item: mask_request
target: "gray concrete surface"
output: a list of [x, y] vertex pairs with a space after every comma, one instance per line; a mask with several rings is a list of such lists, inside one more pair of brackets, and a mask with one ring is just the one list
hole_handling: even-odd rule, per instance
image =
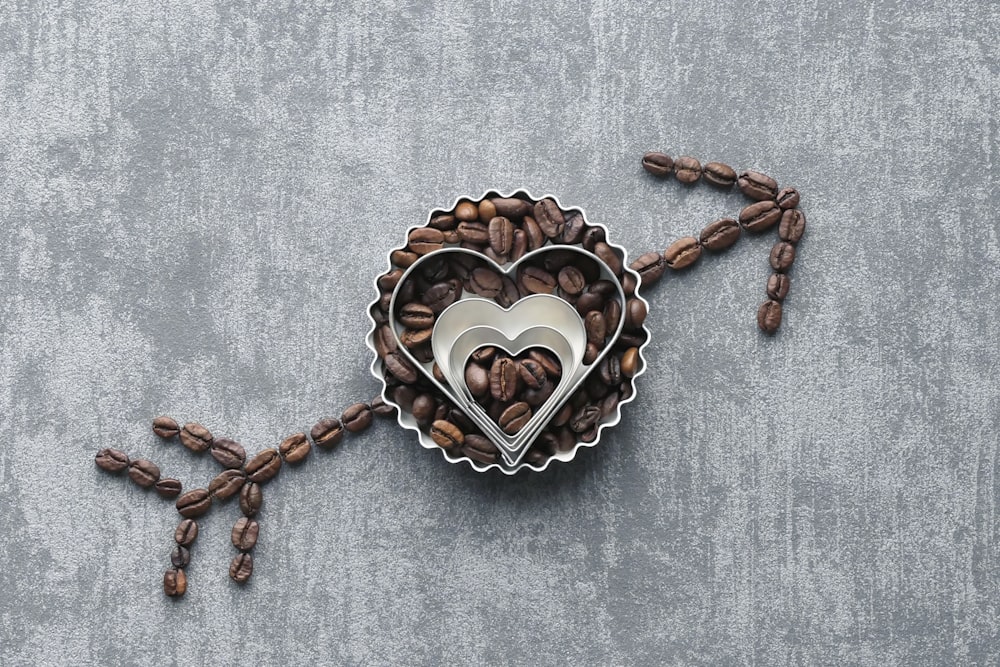
[[[287, 1], [252, 10], [229, 2], [20, 2], [0, 7], [0, 664], [996, 664], [1000, 658], [998, 518], [1000, 403], [1000, 246], [997, 215], [1000, 8], [993, 1], [844, 2], [373, 1], [324, 6]], [[154, 440], [147, 423], [160, 412], [199, 421], [255, 450], [375, 392], [363, 340], [370, 281], [407, 226], [458, 194], [525, 186], [583, 207], [634, 252], [659, 247], [739, 208], [739, 198], [652, 180], [639, 169], [639, 155], [654, 147], [764, 170], [802, 190], [811, 227], [794, 271], [785, 327], [774, 340], [759, 335], [752, 320], [763, 295], [769, 239], [755, 238], [650, 292], [656, 333], [638, 400], [599, 448], [542, 475], [478, 475], [419, 448], [412, 436], [384, 423], [332, 455], [317, 457], [268, 488], [253, 583], [241, 590], [226, 577], [234, 506], [210, 515], [195, 548], [187, 598], [173, 603], [159, 591], [176, 516], [169, 504], [94, 469], [93, 453], [104, 444], [151, 457], [190, 486], [207, 483], [215, 464]]]

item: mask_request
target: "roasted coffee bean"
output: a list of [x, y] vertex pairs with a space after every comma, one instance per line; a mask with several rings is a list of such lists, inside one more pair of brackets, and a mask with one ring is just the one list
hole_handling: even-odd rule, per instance
[[177, 544], [172, 551], [170, 557], [171, 562], [173, 566], [179, 569], [186, 568], [190, 562], [190, 552], [188, 548]]
[[599, 241], [595, 243], [593, 251], [608, 267], [614, 275], [619, 276], [622, 274], [623, 266], [622, 259], [614, 249], [605, 242]]
[[248, 517], [255, 516], [259, 511], [263, 502], [262, 491], [260, 485], [254, 482], [248, 482], [241, 488], [239, 502], [242, 513]]
[[176, 543], [183, 546], [188, 547], [195, 541], [198, 535], [199, 528], [197, 522], [192, 519], [184, 519], [178, 525], [175, 530], [174, 537]]
[[490, 440], [483, 436], [477, 435], [467, 435], [465, 438], [462, 454], [474, 460], [488, 465], [496, 462], [498, 457], [498, 452], [496, 448]]
[[806, 223], [805, 215], [799, 209], [791, 209], [786, 211], [782, 214], [779, 229], [779, 238], [783, 241], [794, 244], [798, 243], [803, 236]]
[[442, 231], [454, 230], [458, 223], [458, 221], [453, 214], [438, 214], [431, 217], [429, 224], [429, 226]]
[[518, 198], [491, 198], [490, 200], [494, 207], [497, 215], [503, 216], [513, 219], [520, 219], [531, 213], [532, 207], [529, 202]]
[[517, 361], [505, 356], [498, 356], [494, 361], [490, 370], [490, 393], [494, 399], [503, 402], [509, 402], [514, 398], [519, 387], [519, 369]]
[[772, 200], [776, 197], [777, 191], [777, 182], [768, 176], [757, 172], [748, 170], [739, 175], [737, 182], [739, 188], [748, 198], [760, 201], [767, 200]]
[[435, 314], [429, 307], [423, 304], [415, 302], [404, 304], [400, 309], [398, 318], [400, 323], [405, 327], [412, 329], [425, 329], [433, 326], [435, 319]]
[[[404, 412], [411, 412], [413, 402], [419, 392], [413, 386], [407, 385], [401, 385], [393, 389], [392, 394], [393, 399], [400, 407]], [[343, 429], [341, 425], [341, 437], [343, 434]]]
[[249, 551], [253, 549], [258, 541], [259, 531], [259, 524], [256, 520], [246, 517], [240, 517], [235, 523], [231, 532], [231, 541], [234, 547], [242, 551]]
[[263, 484], [274, 478], [280, 471], [282, 464], [282, 460], [277, 449], [269, 448], [260, 452], [247, 461], [245, 467], [245, 471], [248, 479], [259, 484]]
[[625, 273], [622, 282], [622, 286], [626, 296], [630, 296], [634, 295], [638, 282], [633, 274], [629, 273]]
[[778, 273], [786, 273], [791, 267], [794, 262], [796, 253], [795, 246], [790, 243], [784, 241], [780, 241], [772, 247], [769, 257], [770, 264], [773, 270]]
[[194, 452], [200, 453], [206, 451], [211, 447], [213, 440], [212, 434], [203, 425], [196, 423], [186, 423], [180, 432], [180, 441], [185, 447]]
[[584, 389], [593, 402], [601, 399], [607, 394], [610, 389], [602, 380], [599, 372], [588, 375], [584, 381]]
[[471, 394], [477, 398], [481, 398], [487, 395], [490, 390], [490, 376], [489, 371], [475, 363], [470, 363], [466, 366], [465, 375], [466, 384]]
[[587, 342], [602, 348], [607, 334], [606, 321], [602, 311], [589, 311], [584, 319]]
[[159, 416], [154, 419], [152, 423], [152, 429], [155, 434], [161, 438], [168, 439], [178, 435], [180, 429], [178, 423], [172, 418], [165, 416]]
[[442, 419], [433, 422], [430, 429], [430, 435], [434, 442], [444, 449], [449, 449], [462, 446], [465, 440], [463, 432], [456, 425]]
[[478, 428], [464, 412], [452, 406], [447, 412], [443, 419], [450, 422], [456, 426], [464, 433], [470, 433], [478, 430]]
[[520, 377], [525, 386], [531, 389], [540, 389], [547, 381], [548, 377], [546, 372], [542, 365], [533, 359], [528, 358], [519, 362], [518, 367]]
[[363, 431], [369, 427], [373, 421], [373, 416], [371, 408], [367, 403], [355, 403], [344, 410], [341, 420], [345, 427], [349, 432], [356, 433]]
[[428, 424], [433, 421], [438, 405], [434, 397], [429, 394], [424, 393], [417, 396], [413, 401], [410, 412], [419, 424]]
[[629, 331], [625, 331], [621, 334], [616, 342], [620, 346], [618, 347], [626, 348], [634, 346], [638, 347], [645, 343], [647, 337], [645, 332], [640, 329], [631, 332]]
[[550, 353], [540, 350], [530, 350], [528, 354], [529, 358], [539, 363], [543, 368], [549, 378], [557, 380], [561, 377], [561, 366], [557, 360]]
[[416, 361], [420, 363], [428, 363], [434, 360], [433, 353], [429, 344], [419, 346], [415, 347], [410, 350], [410, 351]]
[[637, 347], [631, 347], [626, 350], [621, 359], [620, 364], [620, 369], [624, 377], [631, 378], [638, 372], [640, 360], [639, 355], [639, 351]]
[[615, 282], [603, 279], [602, 279], [593, 283], [589, 286], [588, 291], [599, 294], [606, 299], [615, 296], [618, 288]]
[[637, 329], [642, 326], [647, 316], [648, 312], [646, 304], [640, 298], [631, 298], [626, 303], [625, 315], [626, 319], [626, 327], [633, 329]]
[[600, 354], [601, 348], [597, 345], [593, 343], [587, 343], [583, 359], [583, 363], [588, 366], [594, 363]]
[[459, 290], [453, 282], [449, 281], [445, 281], [436, 284], [427, 289], [422, 298], [423, 303], [429, 307], [435, 314], [439, 314], [456, 301], [459, 295]]
[[534, 204], [534, 217], [537, 223], [546, 237], [553, 239], [561, 235], [564, 227], [565, 221], [564, 215], [555, 202], [550, 199], [544, 199]]
[[556, 279], [549, 273], [539, 267], [531, 266], [525, 266], [519, 273], [519, 280], [529, 294], [550, 294], [554, 291], [556, 284]]
[[398, 346], [396, 339], [388, 325], [384, 324], [377, 328], [374, 334], [374, 344], [376, 349], [376, 353], [382, 358], [396, 351]]
[[739, 217], [739, 221], [742, 226], [749, 231], [754, 232], [760, 232], [768, 229], [779, 221], [782, 214], [781, 210], [773, 200], [764, 200], [746, 207], [740, 211]]
[[[400, 336], [400, 340], [406, 348], [412, 350], [430, 342], [433, 331], [432, 327], [427, 329], [419, 330], [405, 329]], [[397, 360], [405, 361], [405, 358], [399, 355]]]
[[215, 477], [209, 484], [208, 491], [216, 499], [220, 501], [224, 501], [236, 495], [244, 485], [246, 481], [246, 476], [243, 470], [235, 469], [227, 469]]
[[674, 162], [674, 174], [678, 181], [688, 184], [694, 183], [701, 177], [702, 171], [701, 164], [697, 159], [690, 156], [680, 156]]
[[667, 267], [662, 255], [654, 250], [641, 255], [629, 265], [631, 269], [638, 273], [644, 286], [650, 286], [656, 283], [664, 274]]
[[584, 249], [590, 252], [594, 252], [594, 249], [597, 243], [602, 242], [606, 242], [606, 235], [603, 228], [594, 226], [595, 227], [590, 227], [585, 231], [582, 243]]
[[538, 224], [533, 217], [528, 216], [524, 218], [522, 226], [527, 236], [528, 246], [528, 250], [531, 251], [542, 247], [546, 241], [546, 237]]
[[736, 172], [728, 165], [718, 162], [710, 162], [704, 166], [703, 173], [703, 178], [712, 185], [723, 188], [727, 188], [732, 186], [736, 182], [737, 176]]
[[499, 294], [503, 286], [501, 276], [491, 269], [484, 267], [480, 267], [473, 270], [469, 278], [469, 286], [472, 292], [484, 298], [493, 299]]
[[104, 448], [99, 451], [95, 457], [95, 461], [96, 465], [107, 472], [118, 473], [128, 468], [130, 462], [127, 454], [119, 450], [111, 448]]
[[599, 407], [600, 409], [601, 419], [605, 419], [611, 416], [617, 409], [620, 402], [619, 392], [615, 391], [612, 391], [600, 401]]
[[182, 485], [179, 480], [172, 478], [162, 478], [154, 484], [156, 492], [163, 498], [174, 498], [180, 494], [182, 490]]
[[547, 382], [537, 389], [532, 388], [528, 388], [523, 391], [519, 398], [530, 405], [533, 409], [537, 409], [547, 401], [551, 397], [554, 392], [556, 387], [555, 383]]
[[[555, 248], [545, 254], [543, 260], [543, 268], [554, 276], [564, 267], [572, 264], [586, 261], [579, 254], [567, 249], [561, 249]], [[578, 264], [578, 266], [582, 268], [583, 264]]]
[[569, 245], [575, 245], [580, 243], [586, 230], [586, 223], [583, 217], [580, 213], [570, 213], [565, 219], [564, 226], [561, 238], [562, 243]]
[[131, 480], [140, 487], [147, 488], [154, 486], [160, 478], [160, 470], [153, 462], [146, 459], [139, 459], [131, 462], [128, 468], [128, 475]]
[[576, 411], [570, 419], [569, 424], [570, 428], [576, 433], [582, 433], [594, 426], [601, 417], [600, 410], [597, 406], [591, 405], [585, 405]]
[[490, 199], [484, 199], [477, 204], [477, 207], [479, 215], [479, 220], [485, 224], [498, 215], [495, 204]]
[[655, 176], [662, 178], [668, 177], [672, 173], [674, 166], [674, 161], [670, 156], [659, 152], [647, 152], [642, 159], [642, 166], [646, 171]]
[[234, 440], [226, 438], [218, 438], [213, 441], [210, 451], [213, 458], [221, 465], [225, 468], [240, 468], [244, 463], [246, 459], [246, 453], [244, 448]]
[[186, 575], [182, 569], [172, 568], [165, 571], [163, 579], [163, 589], [165, 594], [170, 597], [182, 597], [186, 592], [187, 586]]
[[[373, 398], [370, 404], [375, 417], [390, 417], [394, 415], [396, 411], [395, 407], [389, 404], [387, 404], [381, 394], [379, 394]], [[438, 378], [440, 382], [444, 380], [443, 376]], [[435, 368], [440, 372], [436, 365], [435, 363]]]
[[780, 302], [772, 299], [765, 302], [759, 307], [757, 314], [757, 320], [759, 328], [767, 334], [772, 334], [776, 332], [780, 326], [782, 317], [782, 306]]
[[393, 265], [404, 269], [410, 266], [420, 258], [416, 253], [402, 249], [396, 249], [390, 252], [390, 260]]
[[310, 436], [314, 444], [319, 447], [326, 449], [331, 449], [342, 441], [344, 433], [344, 428], [340, 420], [333, 418], [324, 418], [314, 424], [310, 431]]
[[579, 269], [573, 266], [565, 266], [558, 273], [557, 280], [560, 287], [566, 294], [573, 296], [579, 295], [583, 290], [586, 285], [585, 277]]
[[508, 218], [501, 216], [496, 216], [490, 220], [488, 225], [489, 245], [498, 255], [506, 255], [510, 253], [513, 244], [514, 234], [514, 227], [512, 223]]
[[606, 323], [607, 336], [612, 336], [617, 330], [621, 321], [622, 313], [622, 307], [618, 299], [614, 298], [608, 300], [603, 311]]
[[722, 218], [710, 224], [703, 229], [700, 236], [700, 241], [703, 246], [709, 250], [718, 252], [730, 248], [738, 239], [742, 229], [736, 220], [728, 218]]
[[180, 514], [187, 518], [195, 518], [203, 515], [211, 508], [212, 502], [212, 498], [207, 489], [199, 488], [187, 492], [178, 497], [175, 503], [175, 507]]
[[683, 237], [672, 244], [665, 250], [663, 254], [666, 265], [675, 270], [680, 270], [688, 267], [695, 263], [700, 257], [702, 252], [702, 248], [697, 238], [693, 237]]
[[598, 310], [603, 310], [605, 303], [605, 299], [600, 293], [594, 292], [586, 292], [577, 299], [575, 306], [580, 315], [584, 315], [588, 312]]
[[505, 308], [509, 308], [514, 303], [520, 299], [520, 293], [515, 283], [511, 278], [504, 276], [502, 279], [502, 288], [501, 293], [497, 295], [496, 300], [498, 304]]
[[243, 552], [239, 554], [232, 559], [229, 570], [229, 575], [232, 580], [239, 584], [245, 584], [251, 577], [253, 570], [253, 558], [251, 554]]
[[604, 384], [617, 386], [622, 380], [622, 375], [619, 358], [613, 354], [608, 354], [602, 361], [598, 370], [600, 379]]
[[384, 359], [384, 364], [387, 371], [404, 383], [409, 384], [415, 383], [418, 377], [418, 372], [412, 363], [404, 357], [400, 351], [388, 354]]
[[408, 243], [409, 250], [419, 255], [424, 255], [437, 250], [441, 249], [444, 241], [444, 236], [441, 231], [432, 227], [421, 227], [409, 232]]
[[479, 211], [477, 205], [467, 200], [463, 200], [455, 207], [454, 214], [457, 219], [463, 221], [471, 221], [476, 220], [479, 216]]
[[461, 242], [471, 244], [475, 247], [480, 248], [486, 246], [489, 242], [489, 233], [488, 228], [485, 224], [477, 222], [462, 222], [457, 229], [458, 236]]
[[394, 269], [380, 276], [377, 281], [379, 289], [383, 292], [392, 292], [402, 277], [404, 272], [402, 269]]
[[519, 432], [528, 422], [531, 418], [532, 412], [530, 405], [524, 401], [513, 403], [501, 413], [497, 421], [501, 429], [509, 435], [513, 435]]
[[787, 187], [779, 191], [776, 197], [776, 201], [781, 209], [786, 210], [796, 208], [800, 202], [800, 194], [795, 188]]
[[785, 273], [774, 273], [769, 278], [767, 283], [766, 292], [769, 298], [779, 302], [784, 300], [788, 293], [790, 288], [790, 279]]

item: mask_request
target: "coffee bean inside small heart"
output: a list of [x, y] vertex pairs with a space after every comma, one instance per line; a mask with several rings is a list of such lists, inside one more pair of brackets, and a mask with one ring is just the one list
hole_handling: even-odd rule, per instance
[[558, 385], [562, 375], [562, 366], [555, 356], [542, 348], [526, 350], [514, 357], [495, 347], [485, 346], [473, 353], [466, 366], [464, 376], [469, 391], [490, 418], [508, 435], [513, 435], [520, 431], [532, 417], [533, 413], [547, 401]]

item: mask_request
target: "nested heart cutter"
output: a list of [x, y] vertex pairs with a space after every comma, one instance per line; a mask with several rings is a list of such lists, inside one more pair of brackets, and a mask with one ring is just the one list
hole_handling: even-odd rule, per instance
[[408, 228], [406, 245], [389, 253], [390, 269], [375, 280], [378, 297], [368, 310], [373, 326], [366, 341], [376, 355], [370, 370], [383, 383], [382, 400], [397, 408], [399, 425], [417, 432], [422, 447], [441, 450], [449, 462], [465, 461], [478, 471], [496, 468], [509, 475], [523, 468], [540, 471], [553, 460], [570, 461], [580, 447], [598, 444], [602, 430], [620, 422], [622, 405], [634, 399], [634, 380], [645, 370], [642, 350], [650, 338], [644, 323], [648, 305], [638, 293], [638, 276], [628, 268], [624, 249], [610, 242], [604, 225], [589, 223], [582, 209], [562, 207], [554, 196], [536, 198], [522, 190], [507, 195], [491, 192], [477, 199], [460, 197], [450, 209], [432, 211], [425, 225]]

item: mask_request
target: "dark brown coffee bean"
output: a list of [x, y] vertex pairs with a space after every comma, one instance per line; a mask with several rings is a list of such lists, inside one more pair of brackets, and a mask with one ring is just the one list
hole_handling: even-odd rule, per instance
[[163, 589], [165, 594], [170, 597], [181, 597], [186, 593], [187, 583], [185, 572], [182, 569], [172, 568], [165, 571], [163, 579]]
[[411, 349], [411, 353], [416, 361], [422, 364], [432, 362], [434, 358], [433, 353], [429, 344], [425, 344]]
[[561, 366], [557, 359], [547, 352], [540, 350], [531, 350], [528, 354], [529, 358], [539, 363], [543, 368], [550, 379], [558, 380], [561, 376]]
[[183, 445], [190, 450], [197, 453], [205, 452], [210, 448], [213, 441], [213, 437], [210, 431], [200, 424], [196, 423], [189, 423], [184, 425], [180, 432], [180, 440]]
[[779, 238], [783, 241], [794, 244], [797, 244], [803, 236], [806, 223], [805, 215], [801, 210], [795, 209], [785, 210], [782, 215], [779, 227]]
[[571, 213], [565, 217], [564, 227], [561, 238], [562, 243], [569, 245], [579, 244], [582, 240], [586, 229], [586, 223], [583, 217], [580, 213]]
[[172, 551], [170, 557], [171, 562], [174, 567], [180, 569], [186, 568], [190, 562], [190, 552], [188, 548], [177, 544]]
[[212, 502], [212, 498], [207, 489], [200, 488], [189, 491], [178, 497], [175, 503], [175, 507], [180, 514], [187, 518], [195, 518], [203, 515], [211, 508]]
[[481, 248], [486, 246], [489, 242], [489, 233], [488, 228], [485, 224], [477, 222], [463, 222], [458, 225], [457, 232], [461, 242], [473, 245], [474, 247]]
[[514, 232], [512, 247], [509, 256], [510, 262], [515, 262], [521, 259], [528, 251], [528, 243], [526, 231], [517, 228]]
[[464, 200], [458, 203], [454, 211], [454, 214], [457, 219], [463, 221], [472, 221], [478, 219], [479, 215], [478, 206], [468, 200]]
[[434, 397], [429, 394], [425, 393], [417, 396], [413, 401], [410, 412], [419, 424], [424, 425], [431, 423], [434, 419], [436, 412], [438, 408], [438, 404]]
[[263, 484], [274, 478], [280, 471], [282, 464], [282, 460], [277, 449], [269, 448], [260, 452], [247, 461], [245, 467], [245, 471], [248, 479], [259, 484]]
[[333, 418], [324, 418], [314, 424], [310, 431], [310, 436], [314, 444], [319, 447], [326, 449], [331, 449], [342, 441], [344, 433], [344, 428], [340, 420]]
[[[406, 348], [412, 350], [420, 347], [430, 342], [433, 331], [432, 327], [421, 330], [416, 330], [408, 329], [404, 330], [400, 336], [400, 340]], [[405, 362], [405, 358], [399, 355], [397, 360]]]
[[501, 276], [491, 269], [484, 267], [480, 267], [473, 270], [469, 278], [469, 286], [472, 292], [484, 298], [493, 299], [499, 294], [503, 286]]
[[760, 201], [767, 200], [774, 200], [777, 194], [777, 182], [768, 176], [758, 172], [748, 170], [739, 175], [737, 183], [742, 193], [751, 199]]
[[140, 487], [147, 488], [154, 486], [160, 478], [160, 470], [153, 462], [146, 459], [139, 459], [131, 462], [128, 468], [128, 475], [131, 480]]
[[244, 463], [246, 459], [246, 453], [244, 448], [240, 444], [233, 440], [226, 438], [218, 438], [213, 441], [210, 452], [213, 458], [221, 465], [226, 468], [240, 468]]
[[794, 262], [796, 254], [795, 246], [790, 243], [784, 241], [780, 241], [772, 247], [769, 258], [770, 265], [775, 272], [780, 273], [786, 273], [791, 267]]
[[231, 560], [229, 571], [229, 575], [232, 580], [239, 584], [245, 584], [251, 577], [253, 570], [253, 558], [251, 554], [243, 552], [237, 555]]
[[614, 249], [605, 242], [601, 241], [595, 243], [593, 251], [608, 267], [614, 275], [619, 276], [622, 274], [623, 266], [622, 259]]
[[535, 204], [534, 209], [534, 218], [537, 223], [546, 237], [552, 239], [561, 235], [564, 227], [565, 221], [564, 215], [555, 202], [550, 199], [543, 199]]
[[209, 484], [208, 489], [210, 494], [216, 499], [220, 501], [224, 501], [239, 493], [246, 481], [246, 476], [243, 470], [237, 469], [227, 469], [215, 477]]
[[404, 272], [402, 269], [394, 269], [380, 276], [377, 281], [379, 289], [383, 292], [392, 292], [402, 277]]
[[796, 208], [800, 202], [800, 194], [795, 188], [787, 187], [779, 191], [776, 197], [776, 201], [781, 209], [786, 210]]
[[479, 220], [485, 224], [498, 215], [497, 213], [495, 204], [490, 199], [485, 199], [477, 203], [477, 207], [479, 215]]
[[667, 267], [662, 255], [654, 250], [641, 255], [630, 264], [630, 268], [638, 273], [644, 286], [650, 286], [656, 283], [664, 274]]
[[588, 366], [594, 363], [600, 354], [601, 348], [597, 345], [593, 343], [587, 343], [583, 360], [583, 364], [588, 365]]
[[440, 313], [455, 302], [459, 295], [459, 289], [452, 281], [446, 281], [434, 285], [427, 289], [422, 298], [423, 303], [429, 307], [436, 314]]
[[439, 230], [431, 227], [421, 227], [410, 232], [408, 238], [408, 246], [409, 250], [419, 255], [424, 255], [437, 250], [441, 249], [444, 241], [443, 233]]
[[490, 372], [478, 364], [470, 363], [466, 366], [465, 375], [465, 380], [471, 394], [477, 398], [481, 398], [487, 395], [490, 391]]
[[374, 334], [374, 343], [378, 356], [384, 359], [385, 356], [396, 351], [398, 346], [396, 339], [388, 325], [384, 324], [377, 328]]
[[606, 323], [607, 336], [613, 336], [618, 329], [622, 316], [622, 307], [620, 303], [617, 299], [613, 298], [607, 302], [603, 311]]
[[543, 246], [546, 241], [546, 237], [535, 219], [529, 215], [525, 217], [522, 226], [527, 236], [528, 250], [530, 251], [535, 250]]
[[518, 363], [519, 376], [526, 387], [533, 389], [539, 389], [547, 382], [548, 377], [546, 372], [542, 365], [533, 359], [527, 358]]
[[766, 292], [769, 298], [780, 302], [784, 300], [788, 293], [790, 288], [790, 279], [785, 273], [774, 273], [769, 278], [767, 283]]
[[619, 393], [617, 391], [613, 391], [602, 399], [599, 404], [601, 419], [606, 419], [616, 412], [620, 401]]
[[526, 266], [519, 273], [519, 280], [529, 294], [552, 294], [556, 285], [556, 279], [549, 273], [539, 267], [531, 266]]
[[642, 165], [645, 170], [651, 174], [660, 178], [668, 177], [672, 173], [674, 166], [674, 161], [670, 156], [659, 152], [647, 152], [642, 159]]
[[583, 241], [581, 242], [585, 250], [593, 252], [597, 243], [602, 242], [606, 242], [606, 236], [604, 228], [593, 226], [585, 230]]
[[199, 529], [197, 523], [192, 519], [184, 519], [178, 525], [175, 530], [174, 537], [176, 543], [183, 546], [188, 547], [197, 539]]
[[175, 498], [182, 492], [182, 485], [179, 480], [172, 478], [162, 478], [154, 484], [156, 492], [163, 498]]
[[241, 488], [239, 501], [241, 510], [245, 516], [250, 517], [255, 516], [261, 508], [263, 501], [261, 486], [254, 482], [248, 482]]
[[626, 296], [633, 296], [637, 287], [638, 282], [634, 274], [627, 273], [623, 275], [622, 286]]
[[418, 377], [418, 372], [413, 364], [403, 356], [401, 352], [397, 351], [387, 355], [384, 359], [384, 364], [387, 371], [404, 383], [409, 384], [415, 383]]
[[775, 202], [771, 200], [764, 200], [748, 206], [741, 210], [739, 217], [740, 224], [746, 229], [751, 232], [760, 232], [770, 228], [780, 220], [782, 213]]
[[689, 156], [680, 156], [674, 162], [674, 174], [678, 181], [687, 184], [695, 183], [701, 177], [702, 171], [701, 164], [696, 158]]
[[456, 425], [442, 419], [433, 422], [430, 429], [430, 435], [434, 442], [444, 449], [449, 449], [462, 446], [465, 440], [463, 432]]
[[626, 378], [630, 378], [634, 377], [638, 370], [640, 361], [639, 355], [639, 351], [637, 347], [631, 347], [625, 351], [621, 358], [620, 365], [621, 372]]
[[402, 325], [411, 329], [425, 329], [433, 326], [435, 319], [435, 314], [429, 307], [423, 304], [415, 302], [404, 304], [399, 312], [399, 320]]
[[154, 419], [152, 423], [152, 429], [155, 434], [161, 438], [168, 439], [178, 435], [180, 429], [178, 423], [172, 418], [165, 416], [159, 416]]
[[731, 167], [723, 163], [717, 162], [710, 162], [704, 166], [703, 173], [704, 179], [709, 183], [717, 187], [724, 188], [730, 187], [737, 181], [737, 174]]
[[371, 408], [368, 404], [359, 402], [351, 405], [345, 409], [342, 415], [341, 420], [345, 427], [349, 432], [356, 433], [363, 431], [372, 425], [373, 420], [373, 416]]
[[532, 412], [530, 405], [525, 402], [516, 402], [507, 407], [500, 415], [497, 421], [501, 429], [509, 435], [513, 435], [520, 431], [528, 422], [531, 418]]
[[606, 299], [617, 295], [617, 284], [611, 281], [602, 279], [591, 284], [588, 289], [589, 292], [593, 292], [599, 294]]
[[498, 457], [498, 451], [491, 441], [483, 436], [477, 435], [467, 435], [465, 438], [465, 443], [461, 451], [466, 456], [474, 460], [488, 465], [496, 462]]
[[442, 231], [454, 230], [458, 223], [458, 221], [453, 214], [438, 214], [431, 217], [429, 224], [429, 226]]
[[259, 533], [259, 524], [256, 520], [246, 517], [240, 517], [235, 523], [231, 532], [231, 541], [234, 547], [244, 552], [252, 550], [258, 541]]
[[626, 303], [625, 315], [626, 321], [626, 327], [633, 329], [637, 329], [642, 326], [648, 314], [646, 305], [640, 298], [631, 298]]
[[598, 310], [603, 310], [605, 303], [604, 297], [599, 293], [590, 291], [583, 294], [577, 299], [575, 306], [578, 312], [582, 315], [586, 315], [587, 312]]
[[618, 386], [622, 380], [622, 375], [619, 358], [613, 354], [609, 354], [602, 361], [599, 367], [598, 371], [601, 381], [608, 385]]
[[569, 424], [570, 428], [576, 433], [583, 433], [595, 425], [601, 416], [599, 407], [592, 405], [585, 405], [576, 411], [570, 419]]
[[416, 253], [402, 249], [396, 249], [390, 252], [390, 260], [393, 265], [404, 269], [410, 266], [420, 258]]
[[501, 216], [496, 216], [489, 221], [488, 227], [489, 245], [498, 255], [505, 255], [509, 254], [513, 245], [514, 233], [514, 227], [512, 223], [508, 218]]
[[565, 293], [574, 296], [579, 295], [583, 290], [586, 285], [586, 279], [580, 270], [573, 266], [565, 266], [558, 273], [557, 280], [560, 287]]
[[[382, 395], [380, 394], [372, 399], [370, 404], [375, 417], [390, 417], [394, 415], [396, 411], [396, 407], [386, 403]], [[444, 381], [443, 375], [438, 379], [438, 375], [440, 371], [435, 363], [434, 367], [436, 371], [435, 376], [439, 381]]]
[[693, 237], [684, 237], [671, 244], [663, 253], [665, 264], [672, 269], [676, 270], [680, 270], [688, 267], [695, 263], [700, 257], [702, 252], [702, 248], [697, 238]]
[[606, 321], [602, 311], [589, 311], [584, 319], [584, 323], [588, 342], [602, 348], [607, 334]]
[[703, 229], [700, 236], [700, 241], [703, 246], [709, 250], [718, 252], [730, 248], [738, 239], [742, 229], [736, 220], [728, 218], [722, 218], [710, 224]]
[[95, 461], [96, 465], [107, 472], [118, 473], [128, 468], [130, 462], [127, 454], [119, 450], [111, 448], [105, 448], [98, 451], [95, 457]]
[[757, 319], [758, 325], [761, 330], [768, 334], [772, 334], [776, 332], [780, 326], [782, 317], [782, 306], [780, 302], [772, 299], [765, 302], [758, 308]]
[[517, 362], [506, 356], [498, 356], [494, 361], [490, 370], [490, 393], [494, 399], [503, 402], [509, 402], [514, 398], [519, 387], [519, 368]]
[[497, 215], [503, 216], [512, 219], [520, 219], [531, 213], [532, 207], [530, 203], [522, 199], [514, 198], [493, 198], [489, 200], [493, 205]]

